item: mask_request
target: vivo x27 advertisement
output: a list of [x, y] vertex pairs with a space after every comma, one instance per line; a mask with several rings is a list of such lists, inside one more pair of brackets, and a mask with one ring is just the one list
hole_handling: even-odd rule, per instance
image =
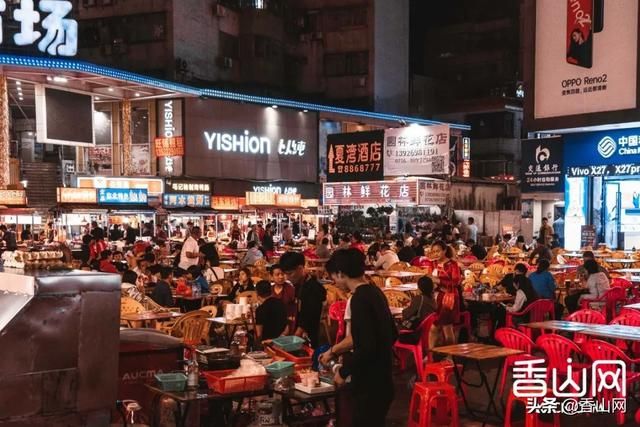
[[581, 114], [623, 110], [636, 108], [638, 21], [638, 0], [536, 0], [535, 72], [535, 101], [534, 119], [561, 117]]

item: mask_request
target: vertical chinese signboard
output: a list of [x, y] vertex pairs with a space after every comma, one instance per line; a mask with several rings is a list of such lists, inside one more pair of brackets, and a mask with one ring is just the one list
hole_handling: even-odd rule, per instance
[[159, 172], [160, 176], [181, 176], [183, 172], [184, 142], [183, 133], [183, 99], [163, 99], [157, 101], [157, 137], [155, 141], [156, 154], [159, 160]]
[[451, 189], [450, 183], [446, 181], [426, 180], [418, 180], [418, 197], [419, 205], [424, 206], [443, 206], [447, 205]]
[[435, 125], [433, 126], [411, 126], [399, 128], [387, 129], [385, 133], [384, 162], [384, 176], [431, 175], [443, 175], [449, 173], [450, 151], [450, 131], [448, 125]]
[[327, 142], [327, 182], [346, 182], [363, 181], [382, 180], [384, 176], [383, 149], [384, 131], [371, 131], [329, 135]]
[[564, 192], [563, 160], [563, 143], [562, 138], [545, 138], [543, 139], [522, 140], [522, 144], [521, 189], [522, 193], [538, 193], [542, 192], [553, 193], [560, 193]]

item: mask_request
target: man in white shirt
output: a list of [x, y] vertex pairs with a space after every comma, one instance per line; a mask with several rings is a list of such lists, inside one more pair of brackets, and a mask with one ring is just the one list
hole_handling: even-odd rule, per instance
[[201, 235], [201, 229], [197, 226], [192, 229], [190, 234], [188, 238], [184, 241], [180, 255], [180, 259], [179, 268], [186, 270], [192, 266], [198, 265], [200, 260], [200, 255], [198, 241]]
[[400, 261], [399, 260], [398, 256], [395, 252], [391, 250], [389, 244], [382, 244], [380, 248], [380, 254], [374, 266], [377, 270], [378, 269], [388, 270], [390, 266]]
[[478, 228], [476, 224], [475, 226], [475, 221], [473, 217], [469, 217], [468, 220], [469, 239], [475, 241], [473, 242], [478, 243]]

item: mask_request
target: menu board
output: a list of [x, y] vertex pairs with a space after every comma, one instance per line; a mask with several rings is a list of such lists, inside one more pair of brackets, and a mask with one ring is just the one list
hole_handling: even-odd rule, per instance
[[384, 131], [373, 131], [337, 134], [328, 135], [327, 144], [327, 182], [348, 182], [378, 180], [382, 180], [384, 176], [383, 153]]
[[581, 247], [585, 247], [590, 246], [595, 249], [596, 243], [596, 229], [594, 225], [582, 225], [581, 228]]

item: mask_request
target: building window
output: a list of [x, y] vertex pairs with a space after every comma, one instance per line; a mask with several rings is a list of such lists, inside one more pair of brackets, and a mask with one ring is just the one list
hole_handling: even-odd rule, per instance
[[219, 32], [220, 55], [224, 57], [235, 58], [239, 58], [239, 42], [238, 37], [232, 35], [222, 31]]
[[276, 59], [282, 56], [282, 49], [281, 44], [277, 41], [268, 37], [257, 35], [254, 38], [254, 55], [256, 58], [269, 59]]
[[324, 64], [325, 76], [331, 77], [357, 75], [368, 75], [369, 63], [368, 51], [363, 52], [353, 52], [333, 54], [327, 54], [324, 58]]
[[366, 27], [367, 23], [367, 7], [359, 7], [357, 8], [333, 9], [326, 11], [324, 18], [324, 31], [337, 31], [357, 27]]
[[156, 13], [122, 16], [85, 20], [81, 21], [79, 28], [81, 33], [79, 40], [79, 44], [80, 48], [93, 48], [103, 46], [109, 46], [110, 50], [119, 44], [126, 43], [145, 43], [163, 41], [166, 39], [166, 14], [163, 12]]

